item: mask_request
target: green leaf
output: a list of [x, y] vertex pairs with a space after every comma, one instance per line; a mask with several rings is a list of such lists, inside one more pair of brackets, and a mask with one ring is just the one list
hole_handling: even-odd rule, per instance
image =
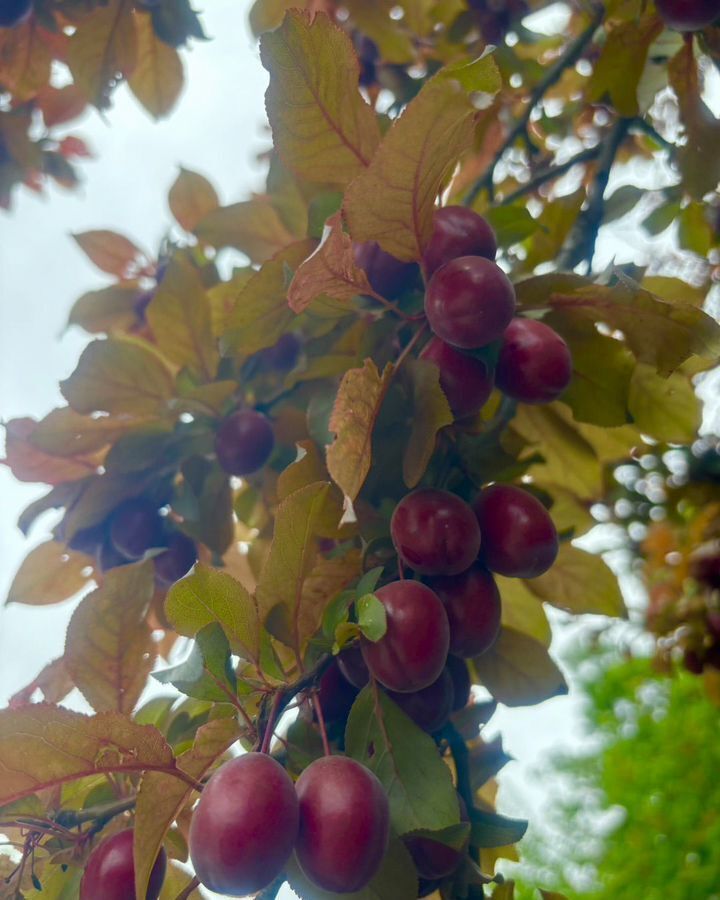
[[183, 693], [197, 699], [215, 702], [229, 702], [237, 694], [237, 680], [232, 664], [229, 642], [221, 626], [217, 623], [211, 623], [198, 632], [189, 656], [184, 662], [170, 668], [152, 673], [154, 678], [162, 684], [171, 684]]
[[421, 360], [407, 361], [412, 386], [412, 425], [403, 460], [403, 475], [406, 486], [412, 489], [420, 482], [435, 450], [438, 434], [441, 429], [453, 423], [454, 419], [446, 397], [440, 385], [440, 370], [432, 362]]
[[253, 599], [242, 585], [228, 574], [197, 563], [191, 574], [177, 582], [171, 587], [165, 602], [165, 612], [174, 629], [184, 635], [193, 637], [209, 624], [216, 623], [221, 626], [234, 650], [247, 660], [257, 661], [259, 650], [259, 624], [257, 610]]
[[184, 366], [207, 381], [214, 377], [218, 361], [218, 354], [212, 330], [211, 310], [198, 270], [184, 256], [175, 254], [161, 283], [147, 309], [146, 314], [159, 348], [166, 358], [180, 366]]
[[87, 414], [98, 411], [121, 414], [159, 415], [166, 411], [168, 402], [173, 395], [174, 381], [171, 372], [158, 354], [140, 343], [121, 338], [93, 341], [84, 349], [73, 375], [61, 382], [60, 387], [64, 397], [76, 412]]
[[366, 358], [363, 368], [350, 369], [342, 379], [333, 408], [328, 430], [335, 433], [335, 439], [327, 452], [327, 464], [330, 475], [346, 496], [354, 501], [363, 485], [370, 469], [372, 458], [372, 434], [375, 423], [392, 378], [393, 368], [390, 363], [386, 366], [381, 376], [374, 362]]
[[392, 825], [399, 835], [418, 829], [438, 830], [459, 823], [459, 810], [457, 797], [448, 768], [442, 760], [431, 737], [423, 732], [379, 689], [374, 696], [372, 686], [368, 685], [361, 691], [352, 708], [348, 719], [345, 738], [346, 753], [374, 771], [389, 796]]
[[96, 711], [113, 710], [130, 715], [144, 688], [156, 655], [156, 646], [152, 638], [152, 630], [145, 620], [154, 589], [153, 566], [148, 562], [115, 568], [104, 574], [102, 585], [83, 599], [73, 614], [67, 629], [64, 657], [66, 667], [73, 681]]
[[678, 240], [681, 247], [691, 251], [702, 257], [706, 256], [715, 242], [715, 234], [708, 219], [705, 205], [698, 202], [692, 202], [682, 209], [678, 217]]
[[527, 588], [538, 597], [554, 606], [576, 614], [591, 613], [619, 617], [627, 616], [625, 606], [616, 577], [601, 557], [587, 552], [565, 542], [560, 548], [557, 559], [549, 571], [538, 577], [524, 582]]
[[[437, 75], [427, 83], [390, 128], [367, 170], [352, 182], [346, 193], [344, 209], [352, 237], [358, 241], [375, 240], [389, 253], [405, 261], [419, 260], [431, 234], [434, 205], [459, 159], [472, 143], [478, 114], [459, 80], [465, 80], [466, 70], [460, 69]], [[499, 87], [494, 61], [488, 56], [482, 63], [482, 75], [474, 84], [485, 84], [491, 93]]]
[[692, 443], [696, 437], [702, 420], [702, 411], [700, 402], [688, 377], [681, 372], [674, 373], [664, 380], [650, 366], [638, 364], [633, 374], [629, 394], [629, 408], [635, 424], [639, 430], [658, 441], [677, 443]]
[[348, 36], [323, 13], [312, 14], [301, 9], [287, 13], [281, 28], [261, 37], [261, 61], [270, 74], [270, 83], [266, 96], [266, 105], [276, 147], [288, 167], [307, 180], [344, 186], [370, 162], [381, 137], [375, 113], [358, 92], [359, 65]]
[[387, 616], [385, 607], [374, 594], [369, 593], [360, 597], [356, 602], [356, 607], [358, 618], [358, 624], [363, 635], [372, 642], [377, 642], [383, 637], [387, 629]]
[[294, 271], [307, 257], [315, 247], [315, 241], [301, 241], [290, 246], [267, 262], [240, 288], [233, 309], [226, 317], [221, 342], [221, 349], [226, 356], [235, 353], [250, 355], [262, 349], [273, 346], [288, 329], [296, 316], [287, 304], [288, 276], [288, 267]]
[[513, 819], [491, 812], [475, 808], [470, 812], [471, 824], [470, 844], [474, 847], [485, 849], [507, 846], [516, 843], [522, 839], [528, 829], [528, 822], [524, 820]]
[[511, 629], [534, 639], [546, 647], [550, 646], [552, 635], [551, 628], [541, 602], [530, 592], [525, 584], [519, 579], [494, 576], [496, 581], [502, 601], [502, 627]]
[[329, 892], [319, 888], [305, 877], [294, 854], [288, 863], [286, 872], [288, 881], [293, 891], [302, 900], [337, 900], [341, 897], [345, 900], [415, 900], [418, 892], [418, 880], [415, 867], [409, 853], [400, 840], [393, 839], [377, 873], [367, 886], [359, 891], [340, 894]]
[[606, 224], [621, 218], [635, 209], [638, 203], [645, 195], [644, 190], [632, 184], [628, 184], [620, 187], [611, 194], [605, 202], [603, 214], [603, 223]]
[[496, 700], [511, 707], [533, 705], [555, 696], [568, 693], [568, 689], [564, 678], [543, 644], [512, 629], [503, 627], [494, 646], [472, 662], [478, 681], [487, 688]]
[[484, 212], [484, 216], [490, 224], [495, 232], [499, 247], [507, 248], [526, 239], [534, 234], [540, 226], [525, 206], [517, 205], [491, 207]]
[[384, 570], [384, 566], [378, 566], [365, 573], [359, 580], [355, 589], [355, 596], [359, 598], [369, 593], [373, 593], [377, 585]]

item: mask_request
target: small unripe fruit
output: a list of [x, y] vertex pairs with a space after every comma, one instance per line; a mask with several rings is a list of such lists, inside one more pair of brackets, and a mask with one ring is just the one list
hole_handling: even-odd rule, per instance
[[[128, 829], [115, 834], [101, 842], [89, 857], [80, 885], [80, 900], [136, 900], [134, 859], [133, 854], [133, 829]], [[146, 900], [157, 900], [161, 891], [166, 869], [166, 854], [162, 847], [151, 871], [147, 892], [145, 896]]]
[[427, 687], [417, 692], [405, 693], [389, 692], [389, 696], [418, 727], [431, 734], [439, 730], [446, 723], [453, 708], [454, 695], [453, 682], [451, 675], [445, 667], [438, 679]]
[[387, 618], [387, 631], [377, 643], [361, 639], [363, 657], [372, 675], [385, 687], [392, 691], [405, 692], [418, 691], [428, 686], [440, 676], [446, 661], [449, 643], [449, 629], [447, 617], [442, 602], [429, 588], [415, 581], [404, 580], [391, 583], [376, 590], [375, 595], [385, 607]]
[[481, 491], [473, 506], [478, 519], [482, 536], [481, 560], [492, 571], [508, 577], [533, 578], [539, 576], [550, 568], [556, 559], [559, 547], [556, 529], [546, 509], [533, 495], [512, 485], [495, 484]]
[[287, 862], [298, 834], [299, 811], [297, 798], [292, 781], [283, 767], [269, 755], [262, 753], [249, 753], [224, 763], [209, 780], [193, 813], [189, 836], [189, 847], [192, 864], [202, 885], [222, 895], [243, 896], [260, 891], [277, 877]]
[[471, 508], [457, 495], [439, 489], [421, 488], [407, 495], [398, 503], [393, 513], [390, 527], [393, 543], [402, 561], [420, 574], [432, 575], [443, 574], [456, 574], [468, 568], [476, 558], [480, 547], [481, 536], [477, 521]]
[[154, 504], [146, 498], [140, 497], [125, 501], [112, 514], [109, 525], [111, 539], [115, 549], [129, 560], [136, 560], [141, 558], [147, 550], [164, 545], [163, 520]]
[[688, 32], [700, 30], [710, 25], [720, 17], [720, 3], [716, 0], [656, 0], [656, 6], [659, 14], [667, 26], [679, 31]]
[[433, 338], [420, 354], [420, 358], [434, 363], [439, 371], [439, 382], [453, 414], [457, 418], [463, 418], [477, 413], [489, 399], [494, 385], [494, 378], [492, 370], [483, 360], [470, 356], [438, 338]]
[[188, 573], [197, 560], [197, 549], [195, 543], [186, 535], [180, 532], [174, 532], [167, 541], [167, 549], [154, 558], [156, 580], [162, 586], [170, 586]]
[[338, 893], [348, 893], [361, 890], [376, 874], [387, 849], [389, 834], [389, 805], [384, 789], [375, 775], [359, 763], [347, 757], [329, 756], [315, 761], [303, 771], [296, 785], [300, 811], [300, 824], [296, 847], [297, 860], [305, 875], [321, 889]]
[[428, 584], [444, 603], [450, 627], [450, 653], [462, 658], [471, 658], [482, 654], [492, 646], [499, 634], [501, 617], [501, 599], [493, 577], [483, 566], [477, 564], [457, 576], [437, 577], [428, 580]]
[[0, 3], [0, 28], [10, 28], [15, 27], [25, 21], [31, 13], [33, 8], [33, 0], [3, 0]]
[[268, 462], [274, 446], [274, 434], [271, 423], [263, 414], [251, 409], [243, 409], [231, 415], [223, 421], [218, 430], [215, 440], [215, 449], [218, 461], [223, 470], [233, 475], [244, 476], [259, 470]]
[[460, 206], [448, 206], [435, 211], [433, 221], [433, 232], [423, 255], [424, 267], [428, 277], [441, 267], [454, 259], [464, 256], [477, 256], [494, 260], [497, 252], [497, 243], [494, 231], [486, 220], [469, 208]]
[[435, 335], [454, 346], [465, 349], [479, 348], [498, 340], [511, 322], [515, 309], [515, 292], [512, 284], [506, 275], [494, 262], [478, 256], [465, 256], [453, 260], [436, 271], [428, 283], [425, 299], [425, 312], [431, 328]]
[[549, 403], [559, 397], [569, 385], [572, 377], [572, 358], [567, 344], [553, 329], [539, 321], [523, 318], [515, 318], [505, 331], [496, 369], [496, 384], [507, 396], [529, 404]]
[[395, 299], [414, 284], [417, 278], [418, 270], [416, 263], [405, 263], [386, 252], [375, 242], [354, 244], [354, 256], [356, 264], [365, 271], [369, 282], [373, 290], [378, 294], [388, 299]]

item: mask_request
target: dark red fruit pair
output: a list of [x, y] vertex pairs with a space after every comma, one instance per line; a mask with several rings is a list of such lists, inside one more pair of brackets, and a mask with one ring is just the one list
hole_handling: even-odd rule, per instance
[[33, 0], [3, 0], [0, 4], [0, 28], [10, 28], [15, 27], [23, 22], [30, 14], [33, 8]]
[[448, 575], [457, 574], [469, 568], [477, 557], [481, 541], [481, 532], [472, 510], [461, 498], [447, 491], [423, 487], [407, 495], [398, 503], [393, 513], [390, 526], [392, 540], [401, 560], [419, 574], [430, 575]]
[[539, 404], [548, 403], [558, 398], [568, 386], [572, 377], [572, 358], [566, 342], [551, 328], [540, 321], [523, 318], [515, 318], [505, 331], [495, 373], [495, 383], [507, 396], [528, 404]]
[[[133, 829], [128, 829], [115, 834], [101, 842], [89, 857], [80, 885], [80, 900], [135, 900], [135, 874], [133, 850]], [[157, 900], [160, 894], [166, 871], [166, 853], [162, 848], [151, 871], [145, 900]]]
[[512, 485], [495, 484], [481, 491], [473, 505], [482, 536], [480, 560], [491, 571], [509, 577], [534, 578], [546, 572], [555, 561], [559, 548], [557, 532], [550, 516], [538, 499], [528, 492]]
[[656, 0], [656, 6], [659, 14], [667, 26], [679, 31], [688, 32], [700, 30], [710, 25], [720, 17], [720, 3], [716, 0]]
[[263, 467], [271, 456], [274, 445], [274, 434], [272, 426], [266, 416], [252, 409], [243, 409], [229, 416], [221, 423], [215, 438], [215, 447], [218, 463], [226, 473], [238, 476], [245, 476], [257, 471]]

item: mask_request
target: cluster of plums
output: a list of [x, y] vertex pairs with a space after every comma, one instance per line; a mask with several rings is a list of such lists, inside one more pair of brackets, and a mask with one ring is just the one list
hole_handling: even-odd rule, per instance
[[197, 560], [197, 549], [193, 540], [182, 532], [172, 528], [168, 517], [162, 515], [156, 503], [143, 495], [123, 502], [100, 524], [79, 531], [68, 541], [70, 548], [94, 556], [101, 571], [106, 571], [142, 559], [149, 550], [162, 550], [154, 557], [155, 577], [160, 586], [167, 587], [187, 574]]

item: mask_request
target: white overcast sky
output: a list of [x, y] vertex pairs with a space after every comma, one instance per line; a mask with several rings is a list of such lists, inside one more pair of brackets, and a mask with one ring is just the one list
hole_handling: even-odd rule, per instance
[[[263, 102], [266, 76], [245, 22], [250, 0], [197, 0], [211, 42], [194, 44], [186, 54], [187, 86], [175, 112], [160, 124], [152, 122], [125, 89], [119, 90], [105, 121], [91, 113], [70, 129], [87, 139], [98, 159], [81, 165], [84, 184], [74, 193], [52, 188], [44, 200], [24, 191], [16, 193], [13, 213], [0, 215], [0, 417], [42, 416], [62, 401], [56, 384], [71, 372], [86, 338], [80, 331], [63, 332], [71, 302], [84, 291], [102, 286], [106, 278], [83, 257], [69, 237], [70, 233], [105, 227], [122, 231], [153, 252], [170, 221], [165, 198], [180, 165], [205, 173], [216, 184], [223, 202], [231, 202], [262, 186], [262, 172], [255, 155], [268, 145]], [[546, 751], [579, 742], [578, 701], [572, 694], [529, 709], [499, 711], [492, 729], [502, 729], [508, 750], [516, 759], [502, 774], [501, 804], [509, 813], [534, 816], [551, 800], [531, 771]], [[0, 706], [35, 675], [44, 662], [62, 654], [66, 624], [75, 604], [36, 609], [15, 606], [0, 609]], [[40, 526], [26, 541], [15, 526], [19, 511], [43, 489], [16, 482], [4, 467], [0, 467], [0, 595], [5, 596], [12, 577], [26, 551], [47, 536]], [[641, 241], [636, 230], [611, 249], [603, 248], [604, 263], [623, 245], [623, 259], [637, 255]]]

